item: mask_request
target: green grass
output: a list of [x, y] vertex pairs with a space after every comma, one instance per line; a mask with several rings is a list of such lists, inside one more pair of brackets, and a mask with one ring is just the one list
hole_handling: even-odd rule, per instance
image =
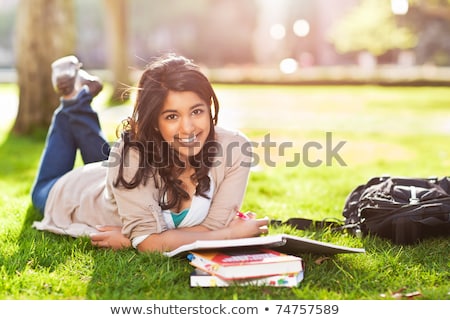
[[[429, 239], [416, 246], [398, 246], [377, 238], [357, 239], [347, 234], [324, 231], [295, 231], [288, 228], [270, 229], [271, 233], [286, 232], [343, 245], [366, 248], [366, 253], [337, 255], [318, 263], [317, 256], [305, 254], [306, 269], [305, 278], [298, 288], [231, 287], [227, 288], [189, 288], [188, 279], [192, 267], [183, 259], [166, 258], [158, 254], [138, 254], [133, 249], [115, 252], [93, 248], [86, 238], [74, 239], [32, 229], [31, 224], [40, 217], [30, 204], [29, 193], [44, 142], [42, 138], [16, 137], [8, 133], [12, 123], [11, 119], [0, 126], [0, 262], [0, 299], [212, 299], [258, 300], [263, 299], [392, 299], [391, 294], [405, 287], [405, 292], [420, 292], [418, 299], [449, 299], [450, 285], [449, 239]], [[240, 128], [256, 145], [254, 151], [260, 160], [252, 171], [243, 209], [254, 211], [259, 215], [284, 220], [290, 217], [325, 218], [342, 218], [341, 212], [347, 195], [354, 188], [374, 176], [385, 174], [408, 176], [449, 175], [450, 157], [448, 142], [450, 134], [449, 110], [450, 102], [450, 89], [425, 87], [411, 88], [363, 86], [357, 87], [247, 86], [216, 85], [221, 105], [220, 124]], [[103, 109], [97, 100], [103, 126], [109, 138], [113, 139], [115, 127], [131, 107], [126, 105], [116, 109]], [[332, 132], [332, 146], [345, 142], [339, 153], [346, 166], [333, 159], [327, 166], [325, 152], [326, 132]], [[2, 101], [12, 102], [17, 92], [16, 86], [0, 86]], [[323, 149], [311, 148], [305, 161], [304, 146], [312, 142], [322, 145]], [[263, 149], [262, 143], [268, 134], [277, 147]], [[276, 148], [283, 142], [291, 143], [283, 155]], [[295, 166], [288, 165], [299, 152], [301, 161]], [[306, 165], [321, 159], [321, 164], [314, 167]]]

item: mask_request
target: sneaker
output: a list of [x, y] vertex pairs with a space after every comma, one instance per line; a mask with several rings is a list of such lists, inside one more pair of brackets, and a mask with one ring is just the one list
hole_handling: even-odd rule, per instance
[[76, 81], [78, 72], [82, 64], [81, 64], [76, 56], [70, 55], [58, 59], [53, 62], [51, 66], [52, 68], [52, 80], [53, 86], [56, 92], [64, 97], [73, 96], [76, 92]]

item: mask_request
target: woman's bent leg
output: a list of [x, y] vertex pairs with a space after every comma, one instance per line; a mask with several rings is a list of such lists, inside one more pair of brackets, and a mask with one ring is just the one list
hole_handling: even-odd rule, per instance
[[76, 155], [76, 145], [70, 129], [69, 117], [63, 112], [63, 106], [60, 106], [54, 113], [51, 125], [48, 132], [45, 145], [38, 168], [38, 172], [31, 191], [32, 202], [34, 206], [44, 213], [45, 205], [47, 198], [51, 188], [58, 179], [67, 172], [73, 169]]
[[78, 94], [75, 99], [67, 100], [62, 100], [61, 106], [55, 111], [49, 131], [47, 136], [46, 143], [38, 170], [38, 174], [32, 188], [32, 203], [44, 214], [46, 200], [51, 189], [58, 179], [66, 173], [73, 169], [76, 157], [77, 150], [79, 147], [84, 163], [88, 163], [106, 160], [109, 155], [110, 147], [101, 129], [97, 113], [91, 107], [92, 96], [85, 87]]

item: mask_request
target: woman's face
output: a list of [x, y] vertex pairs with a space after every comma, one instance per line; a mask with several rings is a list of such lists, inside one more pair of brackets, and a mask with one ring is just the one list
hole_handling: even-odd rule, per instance
[[210, 119], [210, 106], [195, 93], [190, 91], [169, 91], [159, 115], [158, 122], [159, 130], [163, 139], [167, 142], [179, 153], [180, 157], [186, 160], [188, 156], [192, 156], [198, 154], [204, 145], [211, 128]]

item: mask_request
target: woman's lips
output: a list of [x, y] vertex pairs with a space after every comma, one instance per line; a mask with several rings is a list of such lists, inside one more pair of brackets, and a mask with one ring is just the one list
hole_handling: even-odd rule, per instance
[[200, 143], [198, 139], [198, 134], [194, 134], [190, 136], [185, 138], [181, 138], [177, 137], [176, 140], [180, 146], [185, 147], [190, 147], [188, 148], [196, 147], [200, 146]]
[[196, 134], [195, 134], [191, 136], [186, 138], [178, 138], [178, 141], [181, 143], [186, 143], [188, 144], [194, 142], [196, 140], [197, 136]]

